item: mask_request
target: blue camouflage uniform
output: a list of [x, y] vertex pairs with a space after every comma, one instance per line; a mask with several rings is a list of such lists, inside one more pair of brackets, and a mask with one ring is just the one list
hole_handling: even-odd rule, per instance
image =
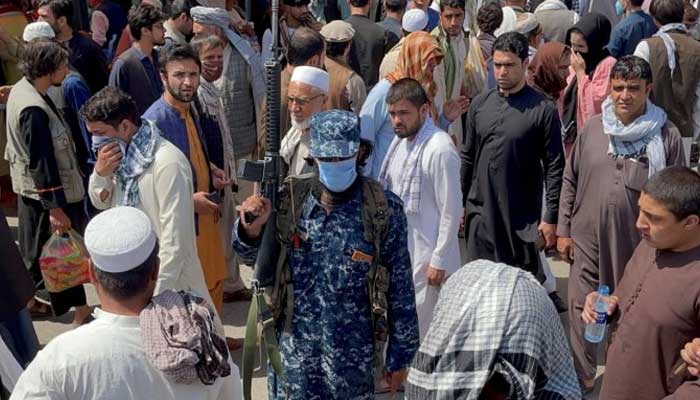
[[[349, 189], [350, 199], [327, 214], [314, 194], [307, 197], [298, 225], [301, 242], [290, 248], [288, 259], [293, 282], [294, 302], [290, 330], [285, 332], [283, 320], [278, 321], [277, 328], [283, 367], [286, 375], [284, 380], [268, 368], [269, 395], [271, 399], [372, 399], [374, 390], [373, 358], [374, 348], [370, 303], [367, 281], [370, 263], [364, 255], [375, 255], [374, 244], [365, 240], [362, 219], [362, 185], [358, 179]], [[396, 195], [386, 190], [385, 194], [391, 212], [380, 255], [383, 262], [392, 269], [388, 297], [389, 338], [384, 369], [391, 372], [407, 368], [419, 346], [419, 340], [412, 273], [407, 244], [407, 224], [401, 201]], [[359, 133], [356, 116], [350, 113], [334, 110], [315, 115], [311, 125], [312, 136], [311, 153], [313, 157], [346, 157], [357, 152]], [[258, 245], [240, 236], [238, 219], [234, 225], [233, 245], [242, 259], [249, 261], [254, 260]]]

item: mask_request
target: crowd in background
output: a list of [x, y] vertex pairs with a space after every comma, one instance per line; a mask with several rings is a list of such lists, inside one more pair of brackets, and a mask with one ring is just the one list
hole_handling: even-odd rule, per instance
[[[265, 158], [267, 111], [266, 63], [280, 53], [280, 152], [283, 182], [277, 225], [282, 248], [277, 285], [284, 298], [270, 300], [281, 360], [268, 366], [269, 397], [363, 399], [385, 391], [405, 390], [406, 398], [577, 399], [594, 390], [599, 346], [585, 339], [586, 326], [601, 319], [594, 307], [602, 285], [609, 289], [607, 354], [600, 399], [688, 399], [700, 397], [700, 285], [700, 177], [688, 167], [697, 164], [697, 138], [700, 133], [700, 39], [698, 4], [683, 0], [280, 0], [279, 52], [274, 49], [268, 0], [205, 0], [44, 0], [0, 3], [0, 204], [18, 217], [17, 246], [0, 213], [1, 275], [0, 335], [24, 373], [12, 398], [228, 398], [240, 396], [240, 383], [229, 353], [243, 348], [243, 339], [226, 337], [220, 318], [225, 303], [257, 300], [241, 278], [241, 267], [253, 265], [272, 206], [252, 182], [236, 177], [238, 163]], [[168, 298], [190, 310], [198, 304], [206, 354], [217, 362], [193, 373], [201, 382], [184, 381], [181, 360], [151, 358], [153, 341], [143, 313], [157, 316], [172, 291], [194, 291], [201, 299]], [[93, 313], [82, 284], [59, 292], [44, 291], [40, 257], [50, 236], [72, 232], [84, 235], [102, 308]], [[41, 351], [31, 320], [67, 314], [72, 309], [75, 330]], [[120, 344], [128, 349], [115, 358], [112, 374], [139, 382], [102, 391], [87, 386], [110, 385], [102, 366]], [[567, 296], [561, 299], [549, 263], [554, 257], [570, 265]], [[135, 242], [106, 257], [108, 236], [89, 226], [113, 226], [126, 226], [112, 241]], [[112, 338], [94, 342], [94, 354], [84, 350], [93, 334]], [[61, 354], [62, 347], [84, 355], [73, 358]], [[140, 313], [143, 336], [133, 334]], [[566, 312], [568, 333], [556, 316]], [[143, 229], [129, 233], [133, 218]]]

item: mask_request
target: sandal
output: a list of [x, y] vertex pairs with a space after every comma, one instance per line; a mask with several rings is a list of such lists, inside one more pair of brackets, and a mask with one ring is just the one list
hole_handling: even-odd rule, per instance
[[52, 309], [50, 305], [43, 302], [35, 297], [31, 300], [27, 307], [30, 313], [31, 318], [45, 318], [52, 317], [53, 313]]

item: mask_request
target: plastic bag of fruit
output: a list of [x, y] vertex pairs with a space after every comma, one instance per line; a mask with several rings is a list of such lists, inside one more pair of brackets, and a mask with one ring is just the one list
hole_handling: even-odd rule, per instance
[[50, 292], [60, 292], [64, 290], [84, 284], [89, 282], [89, 256], [85, 248], [82, 237], [75, 230], [71, 230], [65, 234], [54, 233], [49, 239], [43, 247], [39, 262], [41, 271], [46, 289]]

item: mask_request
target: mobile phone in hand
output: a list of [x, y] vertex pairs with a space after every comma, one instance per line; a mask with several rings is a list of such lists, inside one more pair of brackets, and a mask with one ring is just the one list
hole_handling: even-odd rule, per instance
[[208, 200], [218, 205], [222, 204], [223, 200], [221, 196], [218, 192], [215, 191], [207, 194], [206, 197]]

